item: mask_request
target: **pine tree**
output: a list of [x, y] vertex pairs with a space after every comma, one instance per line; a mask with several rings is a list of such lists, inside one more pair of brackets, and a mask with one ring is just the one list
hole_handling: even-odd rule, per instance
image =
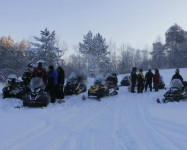
[[185, 32], [181, 27], [176, 24], [172, 26], [167, 30], [167, 31], [165, 35], [166, 37], [166, 42], [165, 46], [168, 57], [169, 65], [169, 67], [180, 67], [180, 66], [182, 62], [181, 57], [182, 59], [182, 54], [179, 50], [178, 48], [180, 45], [181, 44], [185, 41], [185, 36], [186, 36]]
[[93, 37], [93, 35], [91, 31], [89, 31], [87, 35], [84, 36], [83, 43], [79, 43], [79, 51], [84, 55], [87, 60], [88, 64], [88, 71], [90, 75], [94, 75], [99, 73], [100, 72], [104, 72], [108, 71], [109, 66], [108, 68], [109, 62], [110, 60], [108, 54], [110, 53], [106, 50], [108, 49], [108, 45], [107, 45], [105, 40], [99, 33], [97, 34]]
[[152, 55], [152, 59], [151, 64], [153, 68], [164, 68], [166, 62], [165, 51], [164, 45], [160, 42], [155, 42], [157, 43], [153, 43], [153, 49], [151, 53], [150, 54]]
[[43, 31], [41, 31], [41, 36], [40, 38], [36, 37], [34, 37], [37, 42], [38, 43], [33, 43], [31, 44], [35, 47], [31, 49], [34, 51], [35, 55], [32, 61], [34, 62], [43, 61], [44, 66], [52, 65], [57, 66], [59, 61], [61, 60], [61, 56], [58, 54], [62, 51], [57, 47], [55, 45], [55, 41], [56, 43], [55, 36], [55, 32], [54, 30], [51, 34], [47, 28]]

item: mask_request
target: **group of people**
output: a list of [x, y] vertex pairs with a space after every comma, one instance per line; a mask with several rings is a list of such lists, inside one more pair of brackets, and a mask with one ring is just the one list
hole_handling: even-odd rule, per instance
[[[32, 78], [37, 77], [41, 78], [46, 86], [46, 89], [49, 93], [51, 98], [51, 102], [55, 104], [56, 98], [60, 99], [64, 99], [63, 85], [64, 85], [65, 76], [63, 68], [60, 66], [55, 70], [53, 65], [50, 65], [47, 72], [45, 68], [44, 69], [42, 62], [39, 62], [37, 67], [32, 70], [32, 66], [29, 64], [27, 67], [27, 68], [22, 77], [24, 84], [28, 86]], [[148, 87], [149, 87], [151, 92], [153, 88], [152, 85], [153, 83], [155, 91], [158, 91], [159, 89], [160, 77], [159, 70], [157, 69], [155, 69], [155, 73], [153, 74], [151, 69], [150, 68], [144, 77], [142, 68], [141, 70], [140, 68], [138, 74], [135, 72], [137, 72], [137, 68], [135, 67], [133, 67], [131, 74], [131, 93], [135, 93], [135, 88], [137, 84], [137, 92], [139, 93], [143, 93], [144, 89], [146, 93]], [[174, 76], [173, 74], [172, 80], [175, 79], [180, 79], [182, 82], [183, 80], [183, 79], [181, 75], [179, 73], [179, 69], [176, 69], [175, 74]]]
[[[139, 69], [139, 73], [137, 74], [136, 75], [137, 69], [136, 67], [133, 67], [131, 74], [131, 93], [135, 93], [135, 87], [137, 84], [137, 92], [139, 93], [143, 93], [143, 92], [145, 88], [145, 93], [147, 90], [148, 85], [150, 89], [151, 92], [153, 88], [152, 85], [153, 82], [154, 86], [155, 91], [158, 91], [159, 89], [160, 77], [159, 70], [157, 69], [155, 69], [155, 73], [153, 74], [150, 68], [147, 73], [146, 73], [144, 78], [143, 71], [142, 69]], [[181, 79], [179, 80], [183, 81], [183, 79], [181, 75], [179, 73], [179, 69], [176, 69], [175, 73], [172, 78], [172, 80], [175, 79]]]
[[28, 86], [32, 78], [37, 77], [41, 78], [46, 86], [46, 90], [49, 92], [51, 99], [51, 103], [55, 103], [57, 97], [59, 99], [64, 99], [63, 87], [65, 78], [65, 76], [63, 68], [60, 66], [55, 70], [53, 65], [50, 65], [47, 72], [45, 68], [44, 69], [42, 62], [39, 62], [37, 67], [32, 70], [32, 66], [29, 64], [27, 67], [27, 68], [22, 77], [23, 81], [26, 86]]

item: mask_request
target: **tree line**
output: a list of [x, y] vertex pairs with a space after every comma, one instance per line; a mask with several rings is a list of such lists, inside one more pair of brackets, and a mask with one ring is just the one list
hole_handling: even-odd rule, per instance
[[19, 77], [23, 73], [27, 64], [36, 65], [38, 61], [42, 61], [46, 67], [52, 64], [55, 66], [61, 65], [64, 69], [67, 77], [72, 71], [79, 74], [83, 73], [92, 76], [94, 76], [99, 73], [115, 72], [118, 73], [129, 73], [133, 66], [146, 70], [150, 68], [172, 68], [187, 67], [187, 31], [183, 30], [178, 24], [174, 24], [166, 31], [165, 36], [165, 43], [163, 43], [159, 40], [158, 40], [152, 44], [152, 51], [148, 51], [147, 49], [136, 49], [131, 46], [127, 44], [123, 44], [119, 47], [112, 41], [106, 42], [106, 40], [100, 33], [94, 34], [90, 31], [85, 35], [83, 36], [83, 40], [79, 42], [78, 46], [74, 46], [75, 53], [71, 55], [65, 60], [63, 57], [68, 48], [66, 43], [61, 44], [59, 38], [56, 36], [55, 31], [50, 32], [47, 28], [43, 31], [40, 32], [40, 37], [34, 37], [34, 41], [30, 41], [24, 40], [16, 43], [10, 36], [8, 37], [4, 36], [0, 37], [0, 81], [6, 79], [7, 75], [11, 73], [17, 74]]

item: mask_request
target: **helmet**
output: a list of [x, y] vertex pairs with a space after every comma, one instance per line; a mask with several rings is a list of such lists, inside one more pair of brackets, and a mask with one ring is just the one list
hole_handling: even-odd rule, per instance
[[135, 67], [134, 66], [132, 70], [135, 71], [138, 69]]
[[178, 73], [179, 73], [179, 69], [177, 68], [175, 72]]
[[51, 64], [49, 67], [50, 70], [53, 70], [54, 68], [53, 64], [52, 66]]
[[27, 67], [28, 68], [32, 68], [32, 66], [31, 63], [27, 64], [26, 68]]

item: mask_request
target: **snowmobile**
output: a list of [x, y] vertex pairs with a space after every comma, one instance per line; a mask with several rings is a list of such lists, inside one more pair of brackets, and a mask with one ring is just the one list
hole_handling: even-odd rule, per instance
[[18, 80], [16, 75], [15, 74], [11, 74], [9, 75], [8, 76], [7, 83], [5, 87], [2, 89], [3, 93], [3, 98], [10, 98], [12, 97], [19, 98], [21, 99], [23, 94], [26, 92], [26, 88], [23, 83], [22, 81]]
[[66, 83], [65, 87], [64, 88], [64, 94], [67, 95], [78, 94], [86, 91], [86, 81], [87, 81], [85, 76], [84, 75], [80, 75], [78, 76], [73, 72], [72, 72], [69, 78]]
[[111, 73], [107, 73], [105, 79], [106, 84], [110, 90], [111, 89], [119, 90], [119, 88], [117, 84], [118, 82], [117, 75], [115, 73], [109, 74]]
[[[173, 79], [170, 84], [170, 89], [164, 94], [164, 98], [162, 100], [163, 103], [171, 102], [175, 102], [173, 101], [179, 102], [181, 100], [187, 99], [187, 81], [181, 82], [181, 80], [177, 79]], [[158, 97], [157, 102], [160, 103], [161, 103], [160, 99]]]
[[[110, 80], [108, 79], [110, 79], [114, 80], [111, 78], [107, 78], [103, 79], [102, 77], [98, 76], [96, 76], [96, 78], [94, 82], [94, 85], [92, 86], [91, 87], [88, 91], [88, 98], [95, 98], [99, 100], [100, 100], [101, 97], [109, 96], [113, 96], [118, 94], [119, 93], [115, 90], [118, 90], [118, 86], [117, 88], [116, 84], [113, 83], [116, 83]], [[86, 97], [84, 94], [82, 98], [84, 101], [86, 98]]]
[[[163, 78], [164, 77], [160, 76], [159, 89], [166, 89], [165, 86], [165, 82], [164, 84]], [[155, 85], [153, 83], [153, 89], [155, 89]]]
[[45, 85], [42, 79], [38, 77], [36, 77], [32, 79], [29, 85], [29, 91], [24, 95], [23, 100], [23, 106], [37, 107], [46, 106], [48, 105], [50, 101], [50, 97], [48, 93], [45, 90]]
[[129, 86], [130, 84], [130, 76], [127, 75], [123, 77], [121, 81], [121, 86]]

